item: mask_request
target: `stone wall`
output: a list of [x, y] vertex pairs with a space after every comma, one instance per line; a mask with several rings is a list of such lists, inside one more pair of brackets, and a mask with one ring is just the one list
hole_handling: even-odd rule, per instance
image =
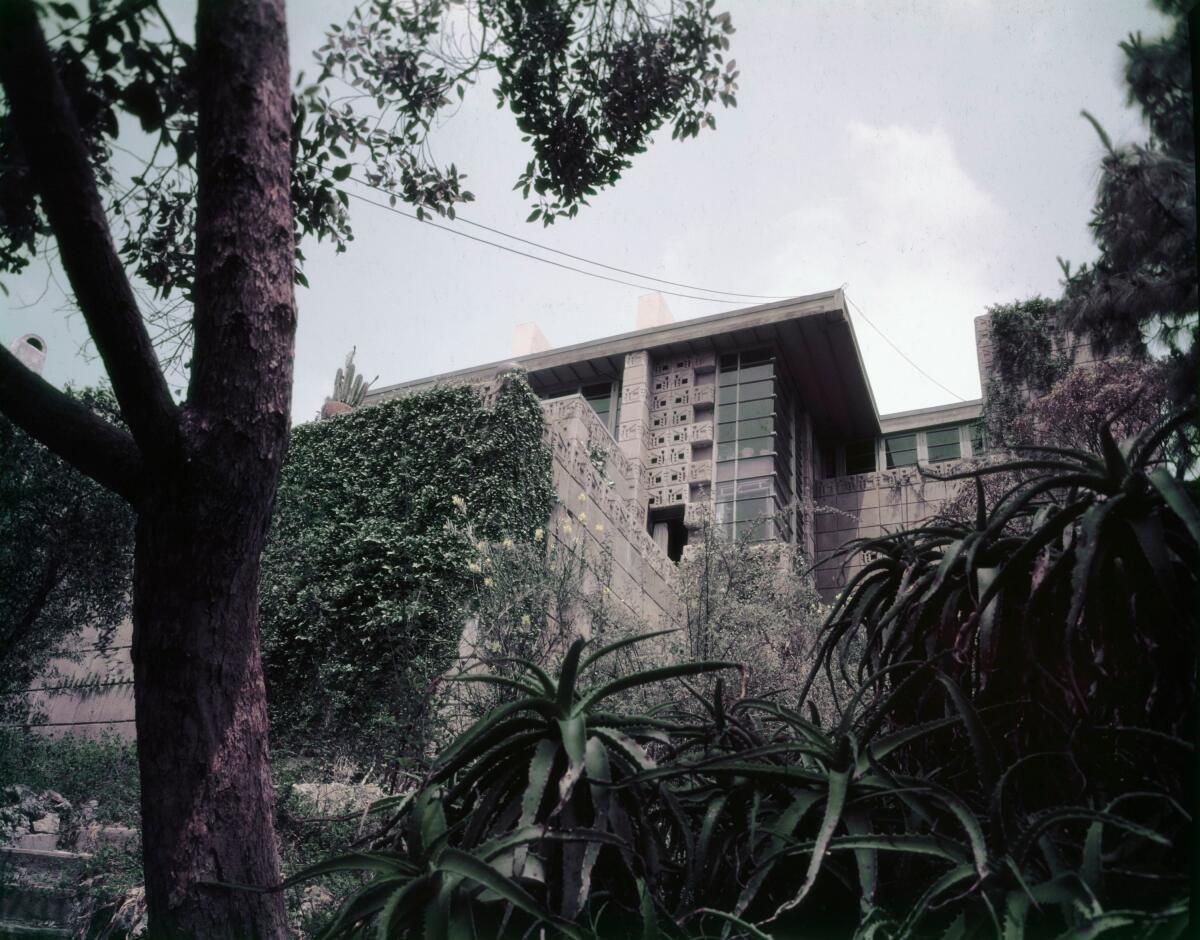
[[552, 474], [558, 502], [553, 510], [549, 528], [551, 537], [568, 546], [581, 547], [598, 576], [592, 588], [608, 591], [629, 613], [653, 624], [662, 620], [670, 611], [674, 596], [671, 581], [674, 566], [646, 532], [643, 496], [648, 490], [648, 468], [629, 456], [629, 448], [620, 446], [582, 396], [574, 395], [546, 401], [543, 406], [553, 459]]
[[[914, 466], [877, 472], [852, 475], [814, 481], [814, 502], [815, 556], [819, 565], [815, 573], [817, 588], [828, 601], [866, 564], [861, 555], [848, 560], [833, 558], [835, 552], [848, 541], [860, 538], [871, 538], [926, 522], [936, 516], [945, 502], [956, 494], [959, 483], [923, 478]], [[938, 472], [943, 475], [964, 468], [966, 463], [938, 465]]]

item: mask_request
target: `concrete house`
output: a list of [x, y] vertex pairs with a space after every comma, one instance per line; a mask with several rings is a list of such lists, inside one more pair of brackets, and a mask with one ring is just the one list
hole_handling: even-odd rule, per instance
[[[641, 298], [634, 331], [555, 349], [532, 323], [517, 328], [512, 359], [372, 390], [361, 407], [446, 383], [470, 383], [487, 399], [498, 376], [519, 367], [542, 400], [557, 498], [547, 535], [609, 560], [592, 587], [605, 588], [631, 613], [653, 624], [671, 612], [675, 566], [695, 526], [707, 519], [728, 535], [793, 543], [816, 563], [816, 586], [829, 600], [854, 572], [832, 555], [845, 541], [917, 523], [933, 516], [950, 494], [948, 484], [921, 478], [918, 464], [942, 470], [982, 455], [981, 400], [889, 415], [877, 411], [842, 292], [837, 290], [675, 323], [658, 295]], [[69, 690], [40, 690], [29, 702], [49, 714], [52, 731], [134, 733], [127, 623], [103, 656], [89, 651], [90, 635], [80, 638], [80, 657], [57, 664], [64, 675], [97, 687], [84, 697]], [[976, 342], [982, 372], [989, 366], [989, 329], [987, 316], [976, 319]]]
[[[980, 400], [891, 415], [879, 415], [841, 289], [675, 323], [658, 295], [641, 298], [635, 331], [555, 349], [532, 323], [517, 328], [512, 359], [372, 390], [365, 404], [447, 383], [471, 383], [485, 389], [497, 375], [519, 366], [545, 404], [548, 432], [554, 446], [560, 522], [577, 518], [580, 497], [600, 510], [615, 559], [612, 590], [624, 597], [647, 596], [629, 606], [649, 616], [664, 604], [664, 581], [687, 543], [689, 528], [708, 517], [726, 534], [794, 543], [813, 561], [825, 561], [844, 541], [929, 519], [948, 497], [947, 484], [920, 478], [919, 463], [942, 469], [984, 453]], [[830, 598], [853, 572], [835, 563], [817, 568], [817, 587]], [[603, 481], [580, 456], [599, 451], [609, 455]], [[987, 319], [976, 321], [981, 369], [986, 367]]]

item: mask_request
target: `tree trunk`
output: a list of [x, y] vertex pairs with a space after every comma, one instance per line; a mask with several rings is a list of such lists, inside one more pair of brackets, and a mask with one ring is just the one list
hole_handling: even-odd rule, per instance
[[273, 792], [267, 752], [267, 718], [257, 630], [257, 584], [261, 551], [273, 487], [262, 485], [257, 494], [234, 491], [219, 493], [200, 483], [149, 497], [138, 519], [135, 569], [133, 653], [147, 900], [155, 936], [276, 938], [287, 935], [282, 896], [218, 886], [215, 882], [263, 887], [279, 883], [277, 845], [272, 824]]
[[288, 436], [295, 318], [293, 290], [294, 240], [290, 194], [290, 94], [283, 0], [208, 0], [199, 4], [197, 23], [198, 97], [198, 187], [193, 368], [181, 423], [183, 452], [147, 481], [137, 528], [133, 608], [135, 696], [141, 772], [146, 883], [152, 930], [197, 937], [284, 937], [287, 927], [282, 894], [240, 891], [213, 882], [271, 888], [279, 882], [257, 610], [260, 561]]
[[133, 600], [133, 650], [147, 900], [153, 936], [284, 938], [287, 932], [282, 894], [228, 888], [228, 884], [273, 888], [279, 879], [257, 619], [259, 564], [288, 438], [295, 320], [293, 283], [295, 249], [290, 187], [291, 97], [283, 0], [199, 0], [196, 28], [197, 194], [192, 373], [187, 401], [181, 409], [173, 402], [112, 238], [80, 128], [40, 28], [34, 0], [0, 0], [0, 79], [65, 270], [110, 377], [129, 432], [112, 426], [26, 369], [8, 352], [0, 349], [0, 406], [29, 433], [98, 481], [128, 499], [138, 513]]

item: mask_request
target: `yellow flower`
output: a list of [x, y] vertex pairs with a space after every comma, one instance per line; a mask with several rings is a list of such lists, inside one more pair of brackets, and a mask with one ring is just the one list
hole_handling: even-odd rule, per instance
[[505, 538], [501, 544], [506, 547], [511, 547], [513, 544], [513, 540], [510, 538]]
[[578, 519], [582, 522], [586, 520], [587, 516], [586, 512], [579, 514]]
[[563, 523], [562, 530], [563, 532], [568, 534], [572, 532], [572, 527], [570, 523]]
[[481, 569], [480, 565], [474, 562], [468, 563], [468, 570], [474, 573], [480, 573]]
[[493, 579], [490, 577], [485, 577], [483, 582], [485, 587], [490, 587], [493, 583]]
[[580, 492], [578, 496], [579, 502], [586, 502], [587, 498], [587, 494], [584, 492]]
[[531, 621], [530, 616], [526, 614], [527, 615], [522, 615], [521, 620], [521, 624], [528, 626]]
[[543, 540], [544, 536], [544, 531], [540, 526], [534, 530], [533, 536], [534, 540], [539, 542]]
[[602, 533], [605, 527], [603, 523], [599, 523], [595, 525], [595, 531], [598, 533]]
[[452, 504], [459, 508], [463, 508], [465, 505], [465, 500], [461, 496], [457, 495], [452, 495]]

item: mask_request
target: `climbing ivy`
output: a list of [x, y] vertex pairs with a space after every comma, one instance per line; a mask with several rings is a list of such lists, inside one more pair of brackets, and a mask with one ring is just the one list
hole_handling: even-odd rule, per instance
[[275, 736], [286, 742], [331, 742], [364, 755], [402, 756], [422, 747], [428, 687], [453, 660], [479, 572], [477, 539], [531, 543], [546, 522], [555, 499], [539, 401], [519, 374], [501, 379], [492, 409], [469, 387], [442, 387], [361, 409], [333, 420], [303, 425], [294, 431], [263, 566], [261, 600], [264, 659]]
[[1070, 354], [1062, 348], [1061, 336], [1056, 325], [1057, 309], [1055, 302], [1042, 297], [1034, 297], [1027, 300], [993, 306], [988, 309], [991, 327], [992, 369], [987, 381], [984, 417], [988, 439], [992, 446], [1012, 444], [1011, 433], [1013, 426], [1022, 413], [1029, 398], [1044, 395], [1071, 369]]

